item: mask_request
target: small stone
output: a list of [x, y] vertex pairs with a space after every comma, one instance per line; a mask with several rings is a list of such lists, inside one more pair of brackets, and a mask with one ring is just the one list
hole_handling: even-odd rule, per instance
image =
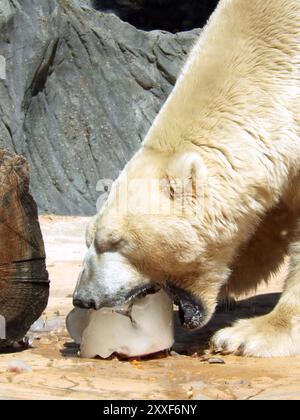
[[190, 400], [193, 396], [195, 394], [193, 393], [193, 389], [191, 386], [187, 392], [187, 396]]
[[219, 358], [209, 358], [208, 361], [209, 364], [225, 364], [225, 361], [223, 359]]
[[171, 350], [173, 351], [170, 351], [170, 355], [173, 357], [180, 357], [181, 355], [175, 351]]
[[16, 361], [13, 361], [8, 364], [7, 371], [9, 372], [18, 374], [23, 373], [31, 372], [32, 370], [31, 366], [30, 366], [23, 361], [19, 360], [14, 360]]

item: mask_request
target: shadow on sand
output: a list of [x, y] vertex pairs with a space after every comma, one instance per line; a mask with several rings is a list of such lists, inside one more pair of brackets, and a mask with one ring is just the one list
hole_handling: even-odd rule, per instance
[[277, 303], [281, 293], [273, 293], [271, 294], [265, 294], [238, 301], [231, 310], [224, 310], [224, 308], [218, 308], [216, 313], [208, 325], [201, 329], [196, 331], [188, 331], [181, 327], [178, 316], [175, 315], [175, 343], [173, 347], [173, 350], [180, 354], [190, 355], [196, 353], [201, 354], [208, 348], [208, 344], [213, 334], [218, 330], [227, 326], [229, 326], [235, 321], [241, 318], [249, 318], [266, 314], [270, 312]]

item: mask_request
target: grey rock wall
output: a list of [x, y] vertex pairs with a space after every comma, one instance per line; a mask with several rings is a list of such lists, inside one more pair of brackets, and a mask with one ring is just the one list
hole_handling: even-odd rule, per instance
[[0, 147], [25, 155], [31, 165], [31, 190], [41, 212], [86, 215], [94, 214], [96, 210], [95, 204], [100, 192], [95, 191], [98, 180], [103, 178], [114, 179], [139, 146], [159, 109], [169, 94], [187, 54], [200, 30], [173, 34], [161, 31], [144, 32], [120, 20], [116, 15], [99, 12], [80, 4], [80, 0], [0, 0], [0, 55], [6, 59], [6, 78], [0, 81]]

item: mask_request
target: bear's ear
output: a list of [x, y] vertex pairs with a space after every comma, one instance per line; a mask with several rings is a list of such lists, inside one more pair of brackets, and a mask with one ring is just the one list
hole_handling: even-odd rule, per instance
[[197, 152], [185, 152], [174, 157], [171, 162], [167, 172], [166, 181], [164, 190], [168, 193], [169, 197], [172, 201], [176, 201], [180, 200], [186, 210], [190, 206], [198, 203], [200, 197], [203, 192], [203, 186], [205, 185], [206, 173], [206, 167], [202, 158]]
[[183, 152], [176, 161], [176, 173], [178, 177], [182, 179], [189, 180], [204, 179], [206, 172], [206, 167], [204, 162], [202, 158], [199, 153], [195, 152]]

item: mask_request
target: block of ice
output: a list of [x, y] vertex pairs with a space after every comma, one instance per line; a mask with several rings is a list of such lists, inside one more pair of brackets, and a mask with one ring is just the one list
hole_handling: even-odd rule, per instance
[[67, 317], [66, 322], [67, 329], [70, 335], [76, 344], [81, 344], [81, 341], [83, 333], [88, 324], [89, 314], [90, 310], [77, 308], [74, 308], [69, 314]]
[[135, 357], [155, 353], [170, 348], [173, 344], [174, 340], [173, 321], [173, 306], [172, 301], [165, 292], [161, 290], [157, 293], [135, 300], [133, 303], [113, 308], [104, 308], [98, 311], [75, 308], [69, 315], [67, 319], [67, 326], [69, 333], [76, 343], [81, 345], [80, 351], [81, 357], [88, 358], [99, 356], [105, 359], [115, 353], [121, 354], [130, 357]]
[[42, 317], [35, 321], [31, 328], [30, 327], [30, 332], [38, 333], [49, 332], [54, 332], [59, 330], [63, 327], [64, 321], [63, 323], [63, 318], [58, 317], [48, 320]]

